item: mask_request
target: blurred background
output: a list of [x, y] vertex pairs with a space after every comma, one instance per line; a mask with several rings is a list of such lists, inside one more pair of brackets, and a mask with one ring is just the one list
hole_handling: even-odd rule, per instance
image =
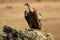
[[30, 2], [28, 3], [32, 6], [31, 7], [36, 9], [39, 14], [39, 11], [42, 15], [42, 20], [43, 18], [42, 22], [43, 26], [42, 24], [42, 31], [47, 31], [53, 35], [54, 39], [55, 40], [60, 40], [60, 0], [0, 0], [0, 28], [1, 28], [5, 25], [16, 28], [19, 30], [24, 30], [25, 28], [29, 28], [27, 23], [24, 17], [24, 11], [27, 10], [27, 9], [28, 8], [23, 5], [27, 2]]

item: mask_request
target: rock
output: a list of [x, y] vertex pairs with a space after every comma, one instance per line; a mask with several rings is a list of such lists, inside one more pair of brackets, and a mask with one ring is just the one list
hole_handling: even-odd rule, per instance
[[[9, 31], [10, 35], [6, 35], [8, 34], [3, 31], [4, 27], [3, 26], [3, 30], [1, 27], [0, 32], [0, 40], [9, 40], [7, 39], [12, 40], [53, 40], [53, 39], [50, 33], [46, 32], [47, 31], [43, 32], [39, 30], [35, 29], [34, 29], [30, 31], [31, 30], [24, 30], [20, 31], [22, 30], [17, 30], [13, 28], [10, 28], [12, 29], [12, 30], [11, 34]], [[9, 29], [8, 32], [10, 29], [9, 28], [11, 27], [8, 27], [7, 25], [8, 30]], [[16, 35], [16, 37], [14, 37], [11, 35]]]

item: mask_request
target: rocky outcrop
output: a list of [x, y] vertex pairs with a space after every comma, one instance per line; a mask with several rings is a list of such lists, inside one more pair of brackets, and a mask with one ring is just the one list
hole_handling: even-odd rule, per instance
[[13, 28], [6, 26], [4, 26], [4, 27], [0, 29], [0, 40], [53, 40], [53, 39], [50, 33], [46, 32], [47, 31], [43, 32], [39, 30], [34, 29], [32, 30], [26, 30], [20, 31], [22, 30], [17, 30]]

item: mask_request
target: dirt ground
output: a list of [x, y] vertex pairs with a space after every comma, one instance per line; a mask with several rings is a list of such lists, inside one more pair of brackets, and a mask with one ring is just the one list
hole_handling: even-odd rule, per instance
[[[42, 23], [43, 23], [42, 27], [42, 31], [48, 31], [49, 32], [53, 35], [54, 39], [55, 40], [60, 40], [60, 2], [29, 2], [32, 8], [34, 8], [38, 11], [36, 12], [40, 12], [42, 15]], [[24, 17], [24, 11], [28, 8], [24, 6], [24, 3], [26, 2], [14, 2], [12, 3], [0, 3], [0, 28], [4, 26], [5, 25], [7, 25], [18, 29], [19, 30], [24, 30], [25, 28], [29, 28], [27, 23]]]

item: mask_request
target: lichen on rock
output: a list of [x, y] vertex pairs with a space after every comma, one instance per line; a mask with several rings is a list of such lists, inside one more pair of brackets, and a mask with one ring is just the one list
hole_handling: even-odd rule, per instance
[[[5, 31], [9, 31], [10, 29], [9, 28], [11, 28], [11, 32], [12, 30], [11, 34], [10, 31], [8, 34], [3, 31], [4, 27], [0, 29], [0, 40], [9, 40], [7, 39], [12, 40], [53, 40], [52, 35], [51, 37], [50, 33], [46, 32], [47, 31], [43, 32], [39, 30], [33, 29], [32, 31], [28, 30], [24, 30], [20, 31], [22, 30], [17, 30], [13, 28], [6, 26], [6, 28], [8, 28], [8, 30]], [[16, 36], [16, 37], [15, 38], [15, 36]]]

